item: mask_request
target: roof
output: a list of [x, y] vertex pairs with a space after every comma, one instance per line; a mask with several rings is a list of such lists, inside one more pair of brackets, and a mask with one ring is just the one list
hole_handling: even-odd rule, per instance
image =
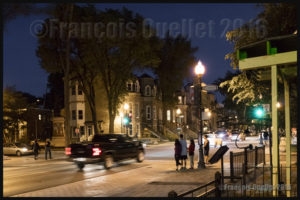
[[267, 38], [263, 40], [245, 45], [239, 48], [238, 51], [238, 55], [239, 59], [255, 57], [273, 54], [287, 52], [292, 51], [296, 51], [297, 49], [297, 35], [295, 34], [289, 34], [291, 35], [286, 35]]
[[140, 76], [138, 77], [141, 78], [152, 78], [153, 80], [153, 77], [152, 77], [146, 73], [145, 73]]

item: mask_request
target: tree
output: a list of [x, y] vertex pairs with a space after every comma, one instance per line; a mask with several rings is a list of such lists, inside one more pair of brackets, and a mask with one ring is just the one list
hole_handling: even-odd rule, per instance
[[195, 64], [195, 58], [193, 54], [197, 51], [197, 48], [191, 47], [191, 42], [182, 36], [180, 35], [174, 38], [167, 32], [165, 37], [163, 40], [163, 46], [158, 53], [159, 57], [161, 61], [158, 67], [154, 70], [159, 80], [159, 90], [161, 94], [163, 110], [163, 122], [167, 121], [166, 120], [166, 111], [168, 107], [172, 107], [176, 104], [178, 100], [174, 94], [177, 90], [181, 88], [184, 79], [188, 77], [190, 67]]
[[[61, 72], [64, 74], [64, 98], [65, 120], [65, 142], [66, 146], [70, 144], [70, 123], [69, 92], [69, 85], [71, 69], [70, 62], [71, 57], [70, 50], [71, 46], [70, 35], [70, 23], [72, 22], [73, 10], [74, 4], [57, 4], [55, 8], [51, 14], [56, 20], [56, 25], [50, 18], [46, 19], [42, 29], [40, 33], [47, 33], [42, 35], [38, 35], [39, 39], [38, 38], [39, 45], [37, 51], [37, 55], [40, 59], [40, 63], [43, 69], [50, 73]], [[65, 24], [65, 26], [59, 28], [59, 30], [53, 31], [46, 31], [51, 26], [55, 25], [59, 26], [59, 22]]]
[[[160, 47], [158, 39], [154, 35], [154, 31], [147, 25], [143, 23], [143, 17], [138, 14], [134, 16], [132, 12], [125, 8], [121, 10], [108, 9], [97, 14], [97, 21], [103, 22], [104, 26], [100, 31], [106, 34], [96, 37], [92, 37], [85, 45], [85, 52], [86, 63], [88, 63], [99, 70], [100, 80], [105, 90], [105, 94], [108, 102], [109, 122], [109, 132], [114, 134], [114, 121], [119, 107], [127, 93], [126, 84], [127, 81], [132, 78], [132, 71], [137, 68], [146, 67], [154, 67], [158, 65], [159, 61], [156, 53]], [[120, 23], [120, 19], [125, 26], [115, 26], [112, 35], [107, 31], [110, 24], [116, 25]], [[146, 30], [147, 35], [144, 34]]]
[[24, 108], [26, 108], [28, 104], [30, 101], [30, 99], [28, 99], [28, 94], [23, 94], [22, 92], [16, 91], [15, 86], [9, 86], [4, 89], [3, 94], [3, 137], [5, 142], [12, 142], [17, 139], [17, 135], [19, 134], [19, 123], [25, 121], [25, 120], [23, 116]]
[[263, 7], [264, 9], [255, 19], [241, 26], [240, 28], [227, 32], [226, 37], [229, 42], [234, 43], [234, 48], [233, 52], [227, 54], [225, 57], [226, 61], [228, 58], [231, 62], [231, 66], [236, 69], [238, 65], [238, 61], [236, 55], [237, 49], [241, 47], [250, 43], [262, 40], [266, 38], [271, 37], [289, 34], [293, 34], [297, 29], [297, 7], [295, 3], [265, 3], [263, 4], [258, 4], [259, 7]]
[[63, 77], [64, 77], [63, 73], [51, 73], [48, 75], [48, 79], [47, 88], [49, 88], [49, 92], [47, 92], [45, 99], [45, 108], [49, 109], [54, 110], [54, 116], [60, 116], [60, 112], [64, 107], [64, 88]]

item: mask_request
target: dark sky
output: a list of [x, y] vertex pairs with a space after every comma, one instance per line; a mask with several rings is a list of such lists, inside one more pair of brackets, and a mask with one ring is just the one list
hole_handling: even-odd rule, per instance
[[[240, 22], [244, 23], [256, 17], [259, 12], [261, 12], [261, 8], [257, 8], [254, 4], [243, 4], [97, 4], [96, 7], [100, 9], [109, 8], [119, 9], [124, 6], [131, 10], [140, 14], [158, 27], [162, 27], [158, 24], [166, 23], [168, 26], [174, 22], [180, 25], [179, 31], [183, 29], [183, 33], [188, 33], [194, 47], [199, 47], [195, 55], [206, 67], [206, 73], [203, 78], [204, 82], [209, 83], [220, 77], [224, 77], [227, 70], [232, 70], [228, 62], [224, 58], [226, 54], [232, 50], [233, 45], [226, 41], [225, 32], [239, 26]], [[47, 73], [39, 66], [38, 59], [35, 54], [37, 46], [37, 39], [32, 35], [30, 30], [31, 24], [35, 23], [39, 20], [43, 20], [48, 16], [36, 15], [26, 17], [22, 16], [8, 23], [4, 30], [4, 66], [3, 87], [15, 85], [17, 90], [27, 92], [37, 96], [41, 96], [45, 93], [47, 81]], [[205, 27], [197, 35], [195, 32], [196, 23], [202, 23]], [[158, 28], [158, 33], [163, 35], [164, 29]]]

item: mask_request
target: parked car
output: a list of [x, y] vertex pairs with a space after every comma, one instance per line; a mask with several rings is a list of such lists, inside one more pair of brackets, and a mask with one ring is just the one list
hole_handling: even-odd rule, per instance
[[32, 150], [31, 146], [28, 145], [23, 143], [7, 143], [9, 144], [4, 144], [3, 147], [3, 154], [6, 155], [13, 155], [20, 156], [24, 155], [33, 154], [33, 150]]
[[65, 154], [69, 156], [68, 160], [75, 162], [80, 170], [83, 169], [86, 164], [90, 164], [99, 163], [103, 164], [106, 169], [112, 168], [114, 162], [117, 162], [129, 159], [135, 159], [139, 162], [143, 162], [145, 152], [143, 147], [143, 143], [140, 141], [134, 141], [130, 138], [124, 135], [120, 134], [102, 134], [100, 135], [95, 135], [92, 142], [88, 142], [71, 144], [69, 147], [65, 148]]

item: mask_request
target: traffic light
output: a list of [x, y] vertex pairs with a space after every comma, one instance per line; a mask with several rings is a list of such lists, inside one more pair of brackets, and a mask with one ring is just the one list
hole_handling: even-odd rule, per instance
[[130, 124], [132, 121], [132, 112], [130, 111], [128, 116], [129, 118], [128, 117], [129, 121], [128, 123]]
[[264, 115], [265, 114], [263, 108], [262, 107], [258, 107], [254, 109], [254, 116], [257, 118], [262, 118]]
[[129, 118], [127, 114], [126, 114], [123, 119], [123, 124], [127, 126], [129, 123]]

